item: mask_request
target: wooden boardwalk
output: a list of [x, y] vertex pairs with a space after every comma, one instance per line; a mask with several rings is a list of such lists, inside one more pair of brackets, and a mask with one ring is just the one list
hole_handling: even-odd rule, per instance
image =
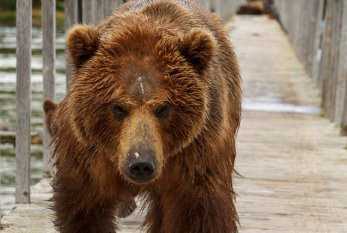
[[319, 95], [311, 81], [305, 74], [303, 66], [299, 63], [292, 50], [287, 39], [276, 22], [265, 17], [244, 17], [237, 19], [234, 23], [231, 35], [237, 49], [244, 81], [244, 109], [242, 122], [238, 137], [238, 151], [236, 164], [237, 170], [245, 177], [236, 179], [236, 187], [239, 197], [237, 201], [241, 224], [241, 232], [257, 233], [262, 232], [320, 232], [343, 233], [347, 232], [347, 138], [338, 136], [338, 130], [326, 119], [319, 114]]
[[[235, 185], [238, 195], [237, 203], [241, 226], [241, 232], [249, 233], [268, 232], [322, 232], [347, 233], [347, 138], [338, 136], [338, 130], [326, 119], [321, 117], [318, 93], [313, 84], [306, 75], [302, 66], [295, 57], [287, 39], [276, 22], [265, 17], [241, 17], [235, 18], [230, 27], [230, 34], [238, 53], [244, 81], [244, 107], [243, 118], [238, 137], [236, 169], [244, 177], [235, 177]], [[5, 229], [0, 231], [4, 233], [46, 233], [55, 232], [51, 222], [52, 212], [48, 208], [47, 200], [50, 196], [48, 183], [45, 179], [33, 189], [33, 205], [18, 205], [13, 212], [2, 219]], [[123, 221], [121, 233], [136, 233], [142, 218], [136, 214]]]

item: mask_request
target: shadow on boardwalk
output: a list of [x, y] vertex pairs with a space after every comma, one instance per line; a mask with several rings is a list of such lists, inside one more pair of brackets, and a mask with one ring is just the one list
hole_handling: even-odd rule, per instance
[[[238, 53], [244, 80], [244, 107], [243, 118], [238, 137], [236, 169], [244, 176], [235, 178], [235, 186], [239, 196], [237, 202], [241, 225], [241, 232], [342, 232], [347, 232], [347, 184], [347, 157], [346, 138], [339, 137], [337, 131], [331, 123], [320, 116], [319, 97], [317, 90], [305, 74], [304, 70], [297, 60], [285, 36], [276, 22], [265, 17], [240, 17], [233, 21], [230, 34]], [[17, 232], [47, 233], [54, 232], [51, 221], [52, 212], [47, 209], [49, 203], [43, 200], [50, 198], [48, 182], [44, 181], [35, 188], [33, 200], [36, 204], [19, 206], [9, 215], [3, 218], [2, 222], [5, 226], [4, 233]], [[135, 214], [124, 221], [121, 233], [136, 233], [142, 217]]]

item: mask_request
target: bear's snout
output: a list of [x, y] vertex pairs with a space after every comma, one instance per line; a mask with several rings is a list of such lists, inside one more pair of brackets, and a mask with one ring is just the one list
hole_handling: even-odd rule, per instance
[[127, 161], [127, 166], [129, 177], [133, 182], [138, 183], [143, 183], [151, 181], [155, 177], [156, 169], [156, 163], [154, 157], [154, 152], [145, 145], [143, 144], [137, 144], [129, 150]]

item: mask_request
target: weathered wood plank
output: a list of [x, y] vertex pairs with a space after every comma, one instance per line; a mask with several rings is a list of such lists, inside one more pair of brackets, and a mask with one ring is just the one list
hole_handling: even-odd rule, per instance
[[210, 9], [210, 1], [208, 0], [200, 0], [197, 2], [207, 10], [210, 11], [211, 7]]
[[341, 11], [342, 15], [340, 23], [337, 29], [341, 31], [340, 36], [340, 42], [338, 48], [339, 55], [337, 58], [338, 67], [337, 74], [336, 83], [335, 116], [335, 121], [336, 125], [341, 126], [344, 117], [344, 108], [346, 108], [347, 103], [345, 100], [347, 93], [347, 1], [342, 1]]
[[[71, 26], [77, 23], [78, 21], [78, 0], [64, 0], [64, 8], [65, 28], [65, 32], [67, 32]], [[66, 75], [66, 88], [68, 91], [70, 81], [71, 79], [71, 68], [68, 59], [66, 59], [66, 67], [65, 71]], [[65, 51], [66, 57], [68, 57], [67, 50]]]
[[339, 94], [337, 96], [337, 100], [339, 100], [338, 104], [336, 108], [337, 112], [336, 114], [341, 116], [342, 117], [337, 120], [337, 124], [341, 125], [341, 132], [343, 135], [347, 135], [347, 1], [343, 1], [343, 11], [341, 35], [340, 52], [340, 59], [338, 77], [338, 90]]
[[297, 61], [286, 39], [270, 20], [251, 18], [252, 19], [241, 18], [235, 26], [231, 36], [237, 49], [244, 81], [244, 100], [250, 100], [251, 104], [244, 105], [243, 117], [237, 140], [238, 153], [236, 159], [236, 168], [244, 178], [236, 179], [235, 187], [238, 194], [237, 200], [242, 232], [315, 232], [319, 233], [328, 232], [347, 232], [347, 225], [344, 220], [347, 212], [344, 208], [346, 201], [344, 181], [347, 177], [343, 172], [347, 167], [346, 139], [338, 136], [337, 131], [329, 121], [313, 115], [282, 113], [274, 113], [275, 109], [266, 111], [256, 111], [252, 110], [257, 100], [265, 105], [273, 102], [312, 103], [319, 107], [318, 91], [313, 91], [314, 84], [309, 80], [302, 67]]
[[104, 5], [104, 16], [106, 17], [112, 15], [112, 14], [116, 9], [119, 6], [124, 2], [121, 0], [106, 0], [105, 4]]
[[331, 107], [330, 103], [332, 86], [332, 77], [331, 73], [333, 68], [332, 69], [333, 64], [332, 63], [334, 54], [332, 54], [333, 48], [332, 42], [334, 38], [333, 36], [334, 20], [333, 13], [334, 15], [334, 3], [332, 4], [327, 4], [325, 20], [325, 28], [322, 51], [322, 58], [319, 75], [320, 86], [322, 89], [322, 105], [324, 109], [326, 116], [330, 116], [331, 111]]
[[30, 124], [31, 120], [31, 41], [32, 33], [31, 35], [32, 19], [32, 0], [17, 0], [16, 5], [17, 10], [16, 13], [17, 44], [16, 48], [17, 60], [17, 67], [16, 94], [17, 98], [16, 107], [17, 122], [16, 129], [16, 135], [17, 133], [16, 142], [16, 203], [30, 203], [30, 197], [30, 144], [30, 132], [31, 128]]
[[315, 28], [313, 37], [313, 41], [314, 40], [311, 47], [311, 56], [312, 62], [311, 60], [312, 65], [311, 69], [308, 73], [313, 80], [317, 83], [318, 81], [318, 74], [321, 58], [321, 36], [322, 35], [321, 30], [321, 25], [323, 20], [324, 4], [324, 0], [319, 0], [317, 4], [315, 4], [313, 15], [313, 20], [314, 22], [312, 26], [313, 27]]
[[88, 24], [93, 24], [93, 16], [94, 18], [93, 7], [94, 3], [92, 3], [96, 0], [83, 0], [82, 3], [82, 19], [83, 23]]
[[[339, 127], [343, 127], [344, 123], [342, 123], [347, 116], [345, 97], [346, 90], [346, 77], [345, 72], [347, 64], [346, 60], [346, 39], [343, 33], [346, 27], [345, 8], [346, 1], [342, 0], [327, 1], [319, 0], [309, 0], [305, 1], [295, 0], [291, 1], [281, 0], [274, 0], [282, 23], [288, 34], [288, 36], [293, 45], [297, 56], [305, 67], [306, 72], [310, 75], [320, 89], [322, 94], [322, 105], [324, 109], [324, 114]], [[324, 28], [324, 32], [320, 33], [322, 28]]]
[[[326, 58], [324, 56], [322, 62], [322, 69], [328, 69], [323, 72], [324, 83], [323, 84], [323, 106], [326, 112], [326, 116], [332, 120], [334, 120], [335, 116], [335, 109], [336, 91], [338, 63], [340, 45], [341, 27], [340, 29], [341, 24], [342, 8], [343, 0], [338, 0], [334, 1], [327, 2], [327, 26], [329, 35], [325, 41], [327, 46], [322, 49], [329, 49], [330, 56]], [[324, 37], [326, 36], [324, 33]]]
[[92, 5], [93, 17], [92, 22], [94, 25], [98, 25], [105, 17], [104, 10], [105, 4], [106, 6], [106, 2], [105, 0], [103, 1], [94, 0], [92, 1]]
[[[334, 3], [333, 15], [334, 21], [333, 19], [334, 25], [333, 23], [332, 52], [332, 62], [331, 79], [331, 84], [330, 100], [328, 100], [330, 103], [330, 112], [328, 116], [329, 116], [331, 121], [335, 122], [336, 118], [335, 110], [336, 104], [336, 100], [338, 80], [338, 72], [339, 66], [340, 50], [341, 30], [342, 16], [343, 4], [344, 0], [336, 0]], [[333, 5], [332, 1], [330, 4]]]
[[[56, 33], [56, 0], [46, 0], [42, 2], [42, 24], [43, 42], [42, 46], [43, 68], [43, 98], [55, 100], [55, 71], [56, 49], [55, 43]], [[50, 136], [47, 130], [47, 126], [44, 120], [43, 143], [43, 153], [44, 173], [48, 174], [52, 171], [53, 167], [52, 162], [52, 156], [53, 152], [50, 146], [51, 142]]]
[[215, 12], [220, 16], [223, 21], [227, 20], [236, 13], [237, 10], [240, 5], [246, 1], [244, 0], [225, 1], [221, 0], [215, 0], [213, 1], [209, 1], [210, 3], [210, 9]]

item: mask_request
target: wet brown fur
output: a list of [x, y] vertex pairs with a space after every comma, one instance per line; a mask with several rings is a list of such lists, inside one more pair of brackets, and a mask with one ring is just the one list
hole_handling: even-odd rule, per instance
[[[149, 207], [144, 225], [150, 233], [237, 233], [237, 215], [234, 202], [235, 198], [232, 180], [235, 156], [235, 135], [239, 125], [241, 108], [241, 81], [235, 54], [219, 20], [213, 15], [187, 1], [162, 0], [148, 1], [130, 1], [122, 6], [110, 17], [97, 27], [78, 25], [70, 30], [67, 37], [67, 44], [74, 75], [66, 98], [57, 106], [52, 103], [45, 103], [46, 120], [51, 129], [55, 151], [57, 174], [53, 182], [54, 195], [55, 225], [61, 233], [103, 233], [116, 231], [116, 216], [128, 215], [134, 208], [134, 197], [138, 195], [146, 196]], [[129, 149], [138, 142], [146, 143], [153, 151], [157, 166], [155, 177], [151, 182], [140, 185], [130, 179], [125, 168]], [[129, 112], [128, 116], [122, 120], [116, 119], [111, 110], [113, 104], [120, 104]], [[168, 103], [172, 108], [166, 119], [159, 119], [153, 114], [162, 103]]]

